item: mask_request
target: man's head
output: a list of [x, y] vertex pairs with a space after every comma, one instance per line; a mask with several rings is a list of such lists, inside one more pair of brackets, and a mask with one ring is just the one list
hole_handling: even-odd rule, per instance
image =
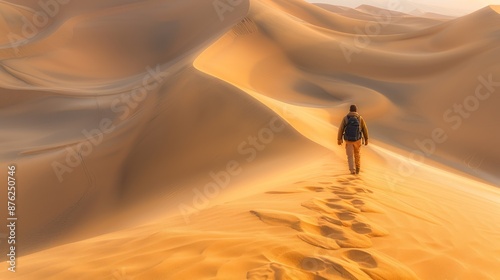
[[357, 106], [355, 105], [351, 105], [350, 108], [350, 112], [357, 112]]

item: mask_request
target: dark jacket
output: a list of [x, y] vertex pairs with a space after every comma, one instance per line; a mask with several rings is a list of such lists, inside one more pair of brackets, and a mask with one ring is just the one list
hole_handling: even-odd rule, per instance
[[[368, 130], [368, 129], [366, 124], [363, 118], [356, 112], [351, 112], [346, 116], [353, 116], [357, 117], [360, 122], [361, 132], [362, 132], [362, 136], [364, 139], [366, 143], [369, 137]], [[346, 117], [344, 117], [339, 127], [338, 136], [338, 141], [343, 141], [343, 137], [346, 124], [347, 124], [346, 119]]]

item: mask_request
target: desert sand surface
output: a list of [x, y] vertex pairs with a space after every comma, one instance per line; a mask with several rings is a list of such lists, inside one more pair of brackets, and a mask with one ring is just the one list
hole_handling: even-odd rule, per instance
[[[500, 100], [500, 7], [491, 5], [463, 17], [453, 18], [427, 13], [416, 16], [369, 6], [352, 9], [338, 6], [310, 4], [300, 0], [201, 1], [187, 0], [149, 0], [140, 2], [121, 0], [59, 1], [47, 8], [35, 0], [0, 1], [0, 42], [0, 143], [1, 182], [8, 182], [7, 166], [16, 165], [16, 273], [9, 271], [10, 232], [0, 229], [0, 279], [451, 279], [496, 279], [500, 273], [500, 178], [498, 173], [500, 132], [496, 132]], [[357, 104], [370, 129], [370, 144], [362, 149], [362, 174], [349, 175], [344, 148], [336, 144], [337, 127], [351, 104]], [[2, 223], [8, 220], [6, 186], [0, 197]]]

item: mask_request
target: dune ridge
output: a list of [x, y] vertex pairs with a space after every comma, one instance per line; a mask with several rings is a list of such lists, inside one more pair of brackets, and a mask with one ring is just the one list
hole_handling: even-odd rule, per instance
[[[411, 150], [422, 150], [414, 141], [423, 141], [428, 138], [434, 128], [443, 128], [449, 137], [459, 137], [460, 144], [440, 145], [436, 151], [429, 153], [432, 159], [441, 161], [465, 172], [471, 172], [469, 167], [453, 163], [462, 162], [468, 155], [463, 154], [462, 147], [480, 146], [480, 138], [472, 136], [480, 134], [479, 127], [473, 124], [479, 120], [484, 121], [486, 126], [493, 126], [491, 114], [496, 114], [490, 103], [498, 97], [493, 94], [488, 97], [489, 102], [481, 103], [481, 110], [471, 114], [473, 119], [463, 118], [457, 119], [453, 107], [475, 92], [487, 80], [497, 80], [498, 67], [491, 62], [491, 56], [499, 52], [496, 33], [498, 28], [490, 23], [498, 21], [498, 14], [487, 7], [469, 15], [412, 33], [384, 36], [371, 35], [368, 47], [360, 47], [356, 40], [358, 36], [346, 33], [341, 29], [319, 30], [314, 26], [305, 26], [275, 10], [264, 9], [266, 2], [255, 1], [249, 13], [260, 30], [245, 38], [227, 39], [223, 38], [206, 50], [195, 62], [196, 67], [240, 87], [255, 90], [276, 100], [290, 103], [291, 107], [297, 104], [312, 108], [329, 115], [325, 120], [338, 119], [343, 112], [338, 110], [338, 106], [326, 106], [320, 99], [342, 103], [345, 99], [357, 103], [364, 108], [364, 116], [375, 120], [373, 124], [381, 132], [376, 137]], [[481, 172], [488, 173], [494, 177], [496, 160], [498, 156], [484, 150], [476, 152], [476, 156], [482, 159]], [[226, 66], [244, 73], [253, 73], [254, 79], [235, 77], [236, 73], [225, 71]], [[450, 77], [441, 73], [453, 73], [464, 78], [459, 86], [455, 86]], [[291, 35], [279, 32], [281, 24], [294, 27], [295, 33]], [[280, 84], [270, 82], [268, 72], [281, 73]], [[479, 30], [470, 35], [475, 40], [459, 35], [473, 26]], [[267, 47], [257, 53], [247, 48], [249, 44]], [[404, 135], [389, 136], [391, 130], [405, 131]], [[273, 22], [270, 18], [281, 18], [286, 24]], [[317, 93], [317, 104], [309, 97], [311, 93]], [[248, 54], [244, 59], [239, 58], [242, 51]], [[295, 117], [290, 123], [305, 121]], [[424, 107], [426, 113], [425, 117], [419, 113]], [[297, 79], [307, 86], [297, 85]], [[318, 12], [315, 6], [309, 13]], [[217, 66], [213, 62], [213, 58], [218, 60]], [[273, 6], [282, 3], [273, 1]], [[419, 129], [408, 129], [414, 125]], [[498, 89], [489, 87], [492, 92]], [[460, 130], [455, 129], [459, 124]]]

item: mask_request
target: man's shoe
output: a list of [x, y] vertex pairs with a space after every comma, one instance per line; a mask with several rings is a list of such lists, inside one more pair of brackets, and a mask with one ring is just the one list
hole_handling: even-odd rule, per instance
[[351, 175], [355, 175], [357, 173], [355, 171], [351, 171]]
[[360, 172], [360, 168], [356, 168], [356, 174], [359, 174]]

